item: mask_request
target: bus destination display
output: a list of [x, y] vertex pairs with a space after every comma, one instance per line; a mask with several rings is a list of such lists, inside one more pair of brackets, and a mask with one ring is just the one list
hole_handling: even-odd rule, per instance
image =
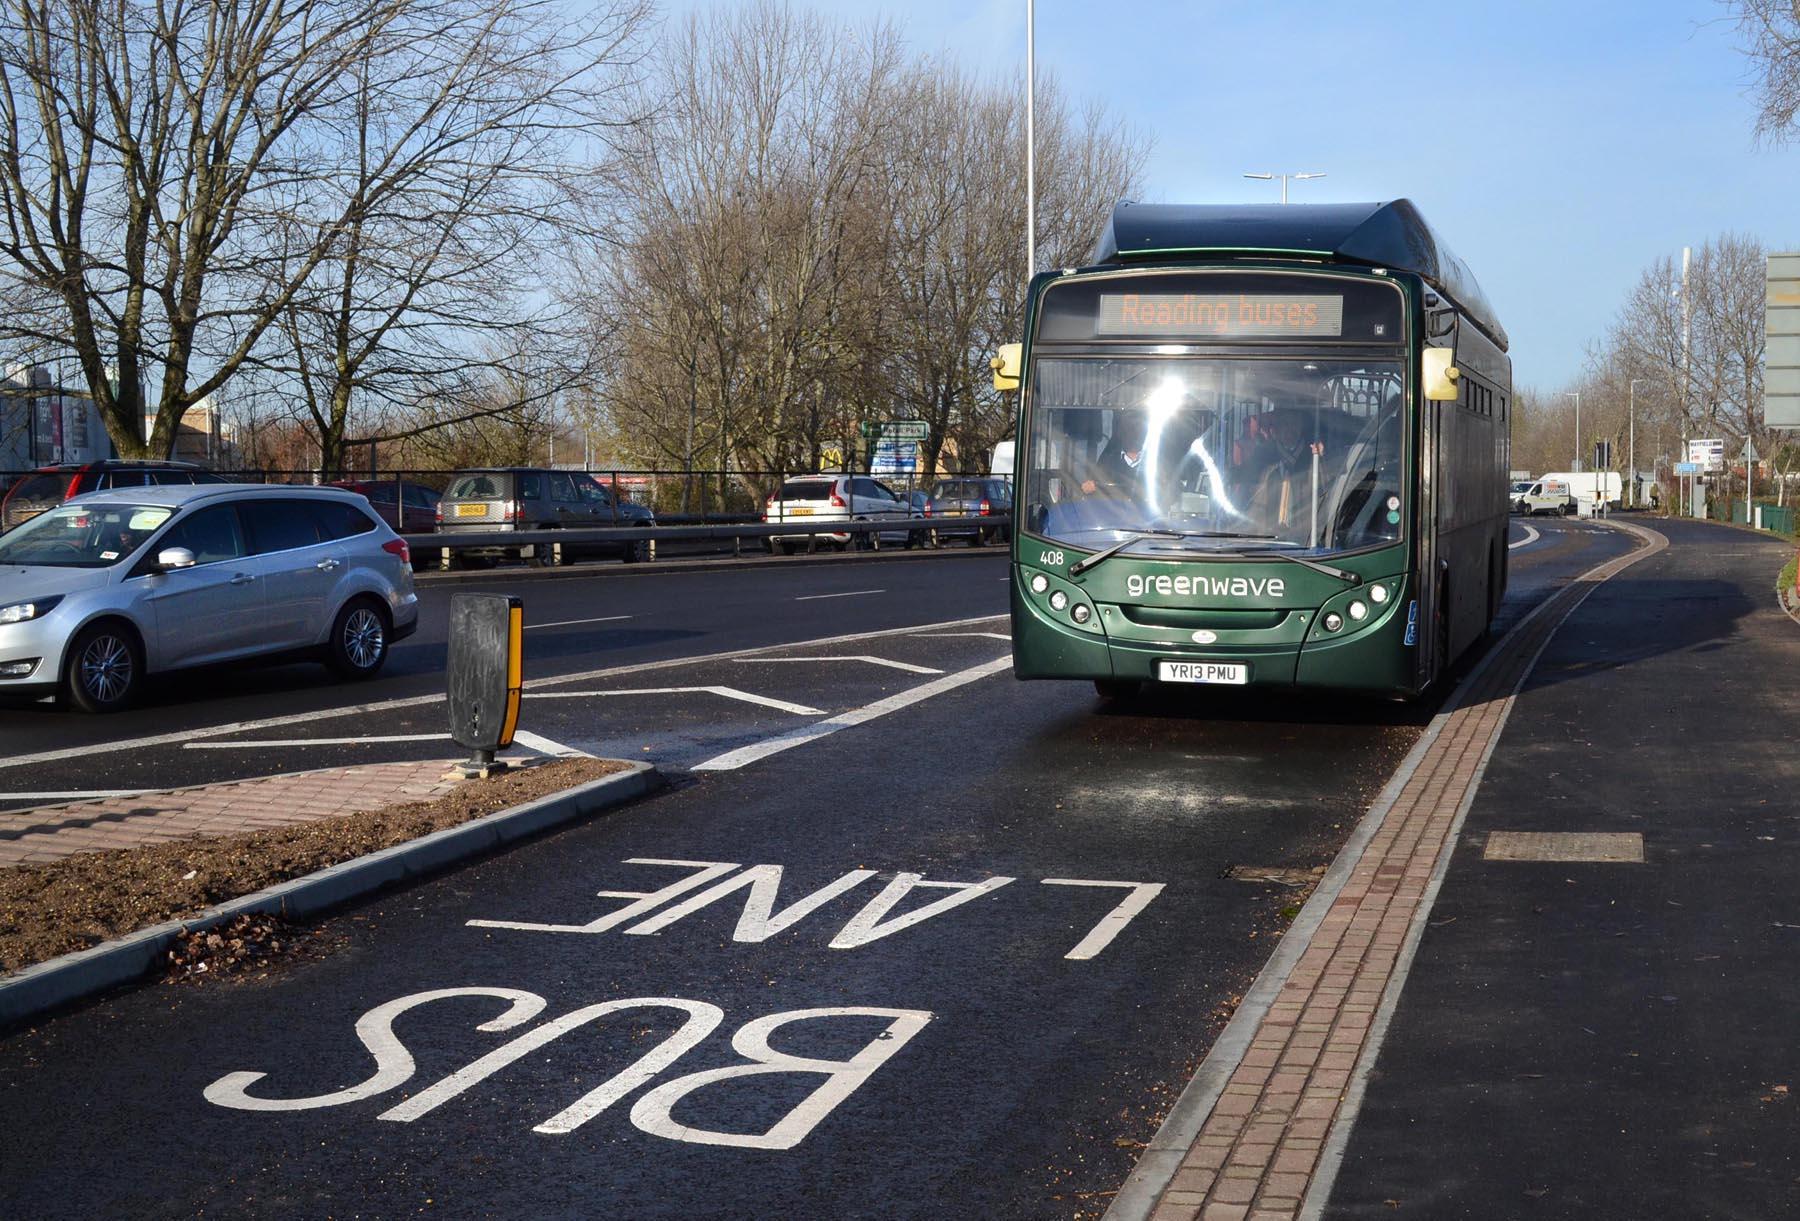
[[1343, 295], [1147, 293], [1100, 293], [1095, 332], [1097, 336], [1127, 336], [1184, 338], [1269, 338], [1292, 337], [1339, 338], [1343, 335], [1344, 301]]

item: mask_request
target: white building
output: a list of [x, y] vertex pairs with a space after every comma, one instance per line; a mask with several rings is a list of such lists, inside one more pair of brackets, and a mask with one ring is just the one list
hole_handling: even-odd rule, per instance
[[0, 476], [54, 463], [95, 461], [115, 456], [115, 451], [96, 407], [87, 397], [74, 395], [57, 385], [51, 369], [44, 366], [13, 365], [0, 372]]

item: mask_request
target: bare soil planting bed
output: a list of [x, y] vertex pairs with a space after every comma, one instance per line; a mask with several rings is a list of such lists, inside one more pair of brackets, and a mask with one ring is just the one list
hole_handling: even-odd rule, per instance
[[307, 823], [231, 836], [182, 840], [130, 849], [78, 854], [58, 861], [0, 869], [0, 970], [12, 971], [210, 907], [227, 900], [624, 770], [628, 765], [611, 759], [562, 760], [460, 785], [446, 796]]

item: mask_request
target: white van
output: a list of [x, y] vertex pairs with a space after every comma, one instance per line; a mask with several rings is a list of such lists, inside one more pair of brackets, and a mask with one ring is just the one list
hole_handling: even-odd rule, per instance
[[1014, 474], [1016, 441], [1012, 440], [1005, 440], [997, 443], [994, 448], [990, 465], [990, 474], [1010, 480]]
[[1514, 483], [1512, 489], [1512, 512], [1532, 517], [1541, 513], [1564, 516], [1574, 514], [1578, 502], [1565, 481], [1547, 478], [1535, 481]]
[[1592, 511], [1596, 502], [1603, 502], [1614, 507], [1620, 506], [1623, 491], [1622, 482], [1617, 471], [1585, 471], [1581, 472], [1550, 472], [1540, 476], [1543, 481], [1556, 481], [1567, 484], [1573, 497], [1585, 506], [1585, 511]]

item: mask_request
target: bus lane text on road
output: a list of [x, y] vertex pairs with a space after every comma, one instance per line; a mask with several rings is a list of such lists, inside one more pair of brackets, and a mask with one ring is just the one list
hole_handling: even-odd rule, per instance
[[[478, 919], [467, 921], [473, 927], [557, 934], [601, 934], [617, 929], [626, 935], [655, 935], [701, 910], [743, 891], [743, 907], [732, 936], [738, 943], [759, 943], [796, 925], [827, 904], [879, 876], [878, 870], [854, 869], [777, 909], [784, 866], [659, 858], [627, 858], [625, 865], [688, 869], [692, 872], [653, 891], [603, 890], [596, 897], [633, 901], [582, 923]], [[1020, 879], [997, 875], [975, 882], [931, 880], [916, 872], [899, 872], [840, 927], [826, 945], [835, 950], [855, 949], [908, 929], [1001, 890]], [[1065, 955], [1066, 960], [1089, 960], [1101, 953], [1165, 888], [1165, 883], [1093, 879], [1045, 878], [1040, 884], [1073, 888], [1127, 891]], [[895, 911], [917, 890], [939, 890], [951, 893], [896, 915]]]

